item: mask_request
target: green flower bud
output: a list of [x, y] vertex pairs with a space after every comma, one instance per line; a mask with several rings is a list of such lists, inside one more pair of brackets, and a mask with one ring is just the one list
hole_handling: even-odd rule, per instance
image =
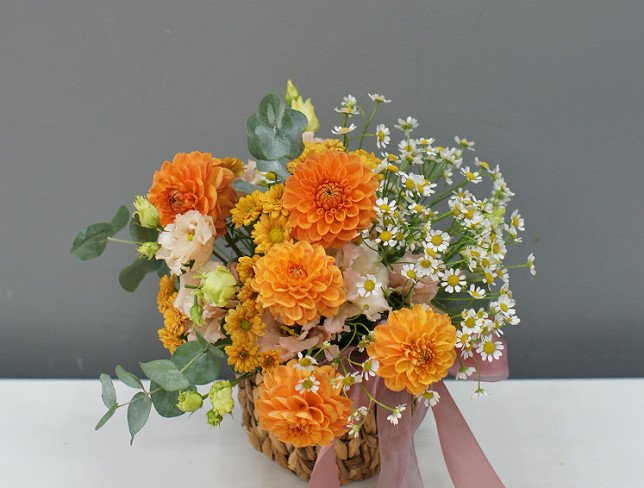
[[141, 259], [146, 259], [150, 260], [153, 259], [156, 253], [160, 249], [160, 245], [156, 242], [146, 242], [138, 246], [137, 251]]
[[305, 131], [317, 132], [320, 128], [319, 122], [317, 118], [310, 98], [303, 102], [301, 97], [297, 97], [291, 104], [291, 108], [298, 111], [302, 113], [307, 117], [308, 121]]
[[221, 307], [226, 306], [235, 293], [236, 289], [237, 281], [230, 271], [225, 267], [220, 265], [214, 270], [202, 275], [200, 287], [204, 300], [208, 303]]
[[211, 410], [207, 412], [207, 423], [212, 426], [214, 427], [219, 426], [224, 417], [213, 410]]
[[287, 80], [287, 86], [285, 96], [285, 100], [289, 107], [293, 108], [292, 105], [293, 100], [299, 97], [300, 97], [299, 91], [298, 90], [291, 80]]
[[141, 227], [148, 228], [158, 228], [160, 225], [159, 215], [157, 210], [144, 196], [137, 196], [133, 204], [134, 207], [138, 216]]
[[505, 207], [501, 207], [494, 209], [490, 214], [490, 219], [493, 224], [498, 226], [502, 223], [505, 215], [506, 210]]
[[212, 411], [222, 417], [226, 414], [232, 412], [234, 406], [234, 402], [232, 394], [232, 385], [230, 381], [225, 380], [223, 381], [218, 381], [212, 385], [209, 394], [209, 398], [213, 407]]
[[194, 302], [190, 309], [190, 317], [192, 321], [196, 324], [200, 326], [204, 326], [203, 316], [202, 318], [203, 313], [203, 309], [199, 303], [198, 304], [198, 299], [196, 293]]
[[198, 392], [194, 391], [183, 391], [179, 393], [178, 398], [177, 408], [184, 412], [193, 412], [201, 408], [203, 404], [203, 400], [201, 396]]

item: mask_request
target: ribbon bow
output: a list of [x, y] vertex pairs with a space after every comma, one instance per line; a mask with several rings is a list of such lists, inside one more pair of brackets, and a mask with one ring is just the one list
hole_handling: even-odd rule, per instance
[[[433, 385], [433, 390], [440, 395], [440, 402], [432, 408], [436, 423], [441, 448], [447, 468], [455, 488], [505, 488], [486, 457], [444, 383], [440, 381]], [[377, 488], [424, 488], [418, 465], [412, 436], [422, 422], [428, 409], [420, 401], [411, 414], [403, 414], [395, 426], [385, 419], [388, 411], [377, 405], [377, 422], [381, 465]], [[309, 488], [340, 488], [334, 442], [320, 449], [309, 483]], [[413, 396], [405, 391], [395, 392], [387, 388], [382, 380], [376, 377], [363, 384], [378, 401], [386, 405], [393, 406], [405, 403], [411, 406]], [[500, 381], [510, 376], [507, 360], [507, 344], [505, 344], [505, 354], [497, 360], [481, 364], [479, 370], [481, 381]], [[356, 408], [369, 404], [368, 396], [362, 388], [354, 387], [350, 393]], [[452, 366], [449, 374], [455, 374], [459, 368]]]

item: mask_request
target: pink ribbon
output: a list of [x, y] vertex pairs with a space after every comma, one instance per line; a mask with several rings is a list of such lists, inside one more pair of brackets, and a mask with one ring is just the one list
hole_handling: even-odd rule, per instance
[[[407, 409], [395, 427], [386, 418], [389, 412], [378, 405], [377, 420], [381, 467], [377, 488], [424, 488], [418, 465], [412, 436], [423, 420], [428, 409], [420, 402], [415, 409], [411, 414], [412, 395], [405, 391], [397, 392], [388, 389], [380, 378], [374, 378], [363, 384], [377, 400], [389, 406], [407, 404]], [[455, 402], [441, 380], [432, 386], [440, 396], [440, 402], [432, 408], [436, 423], [441, 447], [447, 468], [455, 488], [505, 488], [486, 457]], [[309, 488], [339, 488], [340, 484], [333, 441], [330, 446], [321, 448], [311, 475]], [[481, 381], [499, 381], [508, 377], [507, 344], [503, 340], [505, 348], [503, 356], [496, 361], [479, 364], [479, 372]], [[356, 408], [368, 404], [368, 396], [361, 387], [355, 386], [350, 393]], [[450, 369], [450, 375], [458, 372], [459, 365]]]

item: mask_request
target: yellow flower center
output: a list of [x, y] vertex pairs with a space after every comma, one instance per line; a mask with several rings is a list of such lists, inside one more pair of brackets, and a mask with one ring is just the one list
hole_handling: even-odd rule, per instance
[[366, 280], [364, 284], [364, 289], [367, 291], [373, 291], [375, 288], [375, 284], [373, 280]]
[[438, 234], [433, 236], [432, 237], [431, 241], [433, 245], [437, 246], [442, 244], [443, 243], [443, 239], [441, 235]]
[[383, 212], [388, 212], [392, 209], [391, 208], [388, 204], [381, 204], [379, 207], [379, 209]]
[[188, 241], [192, 241], [194, 237], [194, 232], [191, 232], [187, 234], [186, 237]]
[[275, 227], [270, 230], [269, 235], [269, 239], [270, 239], [272, 243], [277, 244], [282, 243], [284, 240], [284, 229], [283, 229], [279, 227]]
[[242, 319], [240, 322], [240, 328], [245, 331], [248, 331], [252, 329], [252, 325], [250, 321], [246, 319]]
[[389, 231], [386, 230], [381, 233], [380, 237], [382, 241], [389, 241], [393, 236], [393, 234]]
[[405, 187], [409, 190], [413, 190], [415, 187], [416, 186], [413, 180], [410, 178], [405, 181]]
[[456, 275], [450, 275], [447, 279], [447, 283], [451, 286], [455, 286], [459, 284], [459, 277]]
[[484, 344], [483, 350], [488, 354], [492, 354], [494, 351], [495, 353], [496, 348], [495, 344], [492, 342], [488, 342]]

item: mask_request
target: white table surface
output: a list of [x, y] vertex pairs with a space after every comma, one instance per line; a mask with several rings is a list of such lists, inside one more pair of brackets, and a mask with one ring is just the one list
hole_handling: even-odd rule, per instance
[[[31, 487], [99, 488], [104, 487], [224, 487], [306, 488], [306, 484], [253, 449], [239, 423], [240, 417], [238, 410], [217, 429], [205, 425], [203, 413], [172, 419], [162, 419], [153, 411], [149, 422], [130, 448], [124, 409], [120, 410], [101, 431], [94, 432], [93, 427], [105, 410], [100, 399], [100, 383], [96, 380], [0, 380], [0, 485], [14, 488]], [[448, 386], [478, 440], [507, 487], [527, 488], [532, 487], [644, 487], [644, 379], [617, 380], [513, 380], [488, 385], [490, 397], [471, 400], [472, 383], [448, 382]], [[427, 488], [452, 487], [438, 445], [433, 417], [429, 414], [414, 438], [423, 477]], [[126, 401], [131, 390], [116, 383], [120, 401]], [[373, 479], [351, 485], [357, 488], [375, 487], [377, 482]]]

